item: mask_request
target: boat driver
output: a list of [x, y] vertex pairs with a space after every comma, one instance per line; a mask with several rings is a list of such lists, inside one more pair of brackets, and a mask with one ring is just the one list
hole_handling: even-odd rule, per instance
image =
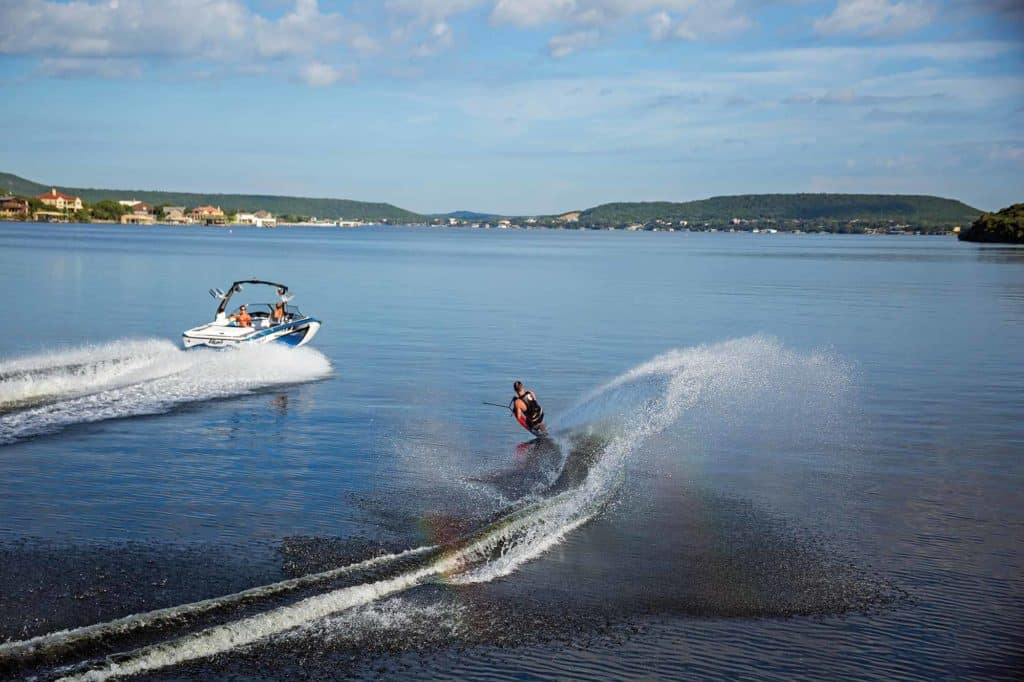
[[252, 318], [248, 313], [246, 305], [242, 305], [237, 313], [231, 315], [228, 319], [233, 321], [237, 327], [250, 327]]

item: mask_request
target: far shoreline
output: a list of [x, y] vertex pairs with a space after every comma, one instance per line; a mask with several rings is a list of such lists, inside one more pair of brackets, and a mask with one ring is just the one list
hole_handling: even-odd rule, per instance
[[22, 221], [0, 220], [0, 225], [7, 224], [29, 226], [43, 225], [85, 227], [91, 226], [120, 227], [131, 229], [164, 228], [176, 228], [188, 230], [200, 229], [214, 231], [231, 231], [236, 228], [262, 232], [280, 229], [302, 229], [317, 228], [344, 231], [372, 228], [407, 228], [437, 230], [503, 232], [570, 232], [593, 233], [611, 232], [622, 233], [741, 234], [761, 236], [800, 236], [929, 237], [956, 238], [957, 232], [928, 232], [916, 230], [860, 232], [840, 232], [824, 230], [784, 230], [720, 228], [706, 229], [678, 229], [666, 228], [638, 229], [603, 227], [555, 227], [543, 225], [519, 226], [495, 226], [439, 225], [419, 223], [366, 223], [358, 225], [342, 225], [322, 223], [278, 223], [272, 227], [261, 227], [249, 224], [210, 225], [195, 223], [154, 222], [150, 223], [127, 223], [105, 220], [95, 220], [87, 223], [68, 221]]

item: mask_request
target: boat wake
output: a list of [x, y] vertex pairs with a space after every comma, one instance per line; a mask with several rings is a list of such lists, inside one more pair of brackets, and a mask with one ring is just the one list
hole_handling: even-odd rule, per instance
[[[377, 558], [369, 565], [364, 562], [215, 599], [137, 615], [87, 627], [47, 634], [28, 640], [0, 644], [0, 669], [27, 669], [42, 662], [61, 664], [47, 675], [64, 679], [99, 680], [142, 673], [247, 647], [276, 636], [288, 635], [396, 594], [427, 584], [466, 585], [491, 581], [510, 574], [559, 543], [578, 528], [606, 511], [620, 489], [630, 457], [689, 412], [772, 382], [773, 378], [797, 370], [828, 384], [843, 378], [826, 357], [791, 353], [771, 338], [753, 337], [718, 344], [671, 351], [638, 366], [591, 392], [557, 421], [561, 429], [553, 436], [565, 454], [561, 473], [543, 494], [525, 497], [476, 530], [454, 540]], [[98, 395], [139, 390], [145, 395], [155, 395], [152, 384], [168, 383], [180, 393], [197, 381], [208, 395], [251, 389], [255, 385], [227, 380], [204, 385], [191, 364], [172, 372], [167, 363], [123, 362], [100, 372], [109, 384]], [[178, 358], [163, 345], [144, 342], [140, 354]], [[160, 409], [169, 402], [138, 400], [131, 409]], [[195, 361], [217, 363], [221, 375], [236, 358]], [[71, 397], [54, 405], [69, 405], [88, 397]], [[75, 381], [61, 374], [61, 380], [74, 389]], [[205, 616], [221, 612], [213, 625]], [[105, 399], [102, 403], [116, 409], [117, 401]], [[16, 368], [6, 367], [2, 371], [9, 376]], [[305, 359], [310, 371], [316, 363]], [[140, 384], [138, 374], [149, 377]], [[178, 363], [193, 362], [188, 356]]]
[[120, 341], [31, 356], [0, 362], [0, 445], [35, 436], [55, 432], [74, 424], [165, 412], [182, 404], [240, 395], [267, 387], [311, 381], [329, 376], [332, 370], [329, 360], [318, 351], [308, 348], [293, 349], [269, 345], [234, 349], [230, 352], [185, 352], [167, 340], [148, 339]]

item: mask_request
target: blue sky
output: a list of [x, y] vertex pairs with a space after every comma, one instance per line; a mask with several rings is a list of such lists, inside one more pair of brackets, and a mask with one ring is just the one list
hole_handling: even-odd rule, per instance
[[4, 0], [0, 5], [1, 169], [42, 182], [76, 186], [284, 194], [384, 201], [424, 213], [463, 209], [512, 213], [560, 212], [611, 201], [681, 200], [750, 192], [871, 192], [938, 194], [992, 210], [1024, 199], [1024, 1], [1012, 0], [355, 0], [120, 0], [88, 1]]

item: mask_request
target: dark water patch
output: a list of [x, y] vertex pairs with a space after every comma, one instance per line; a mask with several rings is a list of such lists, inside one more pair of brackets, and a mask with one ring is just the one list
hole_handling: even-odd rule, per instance
[[[367, 665], [356, 674], [360, 678], [416, 679], [423, 680], [462, 679], [514, 680], [533, 679], [585, 680], [600, 679], [751, 679], [782, 680], [805, 679], [901, 679], [918, 680], [955, 679], [1000, 680], [1019, 679], [1021, 653], [1005, 646], [977, 650], [944, 638], [907, 640], [889, 639], [903, 628], [918, 629], [923, 614], [910, 607], [884, 615], [769, 619], [698, 619], [683, 617], [654, 617], [638, 620], [636, 635], [603, 641], [595, 637], [582, 644], [571, 641], [528, 644], [512, 649], [485, 646], [429, 653]], [[404, 668], [399, 664], [411, 660], [414, 667]]]
[[[613, 616], [636, 616], [667, 613], [706, 617], [780, 617], [868, 612], [900, 605], [910, 597], [905, 587], [867, 562], [842, 550], [837, 542], [816, 531], [776, 517], [745, 500], [723, 496], [702, 488], [677, 486], [669, 503], [659, 494], [626, 495], [614, 508], [570, 536], [559, 550], [521, 568], [518, 579], [531, 584], [531, 594], [542, 595], [552, 603], [593, 610]], [[510, 598], [516, 587], [509, 580], [477, 588]]]
[[210, 546], [180, 546], [139, 543], [108, 545], [61, 545], [30, 539], [0, 543], [0, 640], [17, 640], [63, 629], [88, 625], [135, 613], [196, 601], [233, 592], [281, 578], [280, 566], [270, 552], [254, 552], [252, 547]]
[[509, 465], [494, 471], [465, 478], [469, 483], [479, 483], [492, 489], [504, 498], [510, 500], [516, 500], [551, 489], [553, 480], [557, 475], [562, 463], [562, 450], [555, 441], [545, 438], [523, 442], [516, 446]]

